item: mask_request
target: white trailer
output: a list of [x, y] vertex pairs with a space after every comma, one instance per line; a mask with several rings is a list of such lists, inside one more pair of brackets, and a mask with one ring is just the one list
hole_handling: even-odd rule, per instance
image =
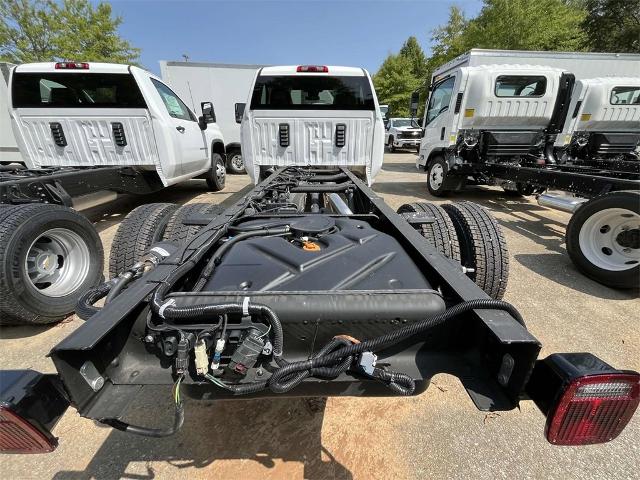
[[11, 127], [11, 122], [9, 113], [8, 98], [8, 86], [10, 69], [15, 65], [0, 62], [0, 164], [22, 163], [23, 159], [21, 155]]
[[236, 104], [246, 103], [250, 93], [250, 89], [256, 74], [261, 65], [248, 65], [209, 63], [161, 61], [160, 65], [162, 78], [172, 86], [176, 92], [194, 108], [204, 101], [212, 101], [216, 107], [217, 123], [226, 139], [227, 165], [229, 173], [246, 173], [241, 153], [240, 136], [240, 125], [236, 123]]

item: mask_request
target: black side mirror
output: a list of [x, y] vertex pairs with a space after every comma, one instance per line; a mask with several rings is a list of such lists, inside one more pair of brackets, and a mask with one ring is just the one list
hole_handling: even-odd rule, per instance
[[235, 103], [235, 119], [236, 123], [240, 124], [242, 121], [246, 104], [244, 103]]
[[419, 101], [420, 93], [419, 91], [415, 91], [411, 94], [410, 103], [410, 111], [412, 112], [412, 116], [415, 116], [415, 113], [417, 113], [419, 106]]
[[214, 123], [216, 122], [216, 118], [214, 108], [212, 103], [210, 102], [201, 102], [202, 118], [203, 116], [204, 120], [207, 124], [210, 123]]

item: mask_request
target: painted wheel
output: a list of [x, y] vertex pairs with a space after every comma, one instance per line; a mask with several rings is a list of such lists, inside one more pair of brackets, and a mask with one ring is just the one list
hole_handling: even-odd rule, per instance
[[444, 158], [436, 155], [429, 164], [427, 176], [428, 178], [427, 185], [429, 192], [433, 195], [438, 197], [445, 196], [448, 192], [448, 190], [444, 188], [444, 184], [448, 171], [448, 165]]
[[638, 288], [640, 284], [640, 192], [632, 191], [620, 191], [609, 193], [591, 200], [582, 205], [570, 220], [566, 234], [567, 250], [574, 263], [583, 273], [597, 281], [609, 286], [621, 288]]

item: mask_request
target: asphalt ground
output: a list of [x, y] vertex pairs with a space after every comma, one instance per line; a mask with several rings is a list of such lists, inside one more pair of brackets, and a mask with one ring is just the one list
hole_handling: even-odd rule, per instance
[[[8, 479], [46, 478], [65, 479], [111, 478], [146, 479], [159, 478], [310, 479], [387, 478], [640, 479], [640, 414], [636, 415], [622, 435], [609, 444], [581, 447], [554, 447], [544, 440], [544, 418], [531, 402], [522, 402], [518, 410], [489, 414], [477, 411], [457, 378], [438, 374], [425, 394], [410, 398], [329, 398], [325, 406], [288, 398], [215, 402], [186, 401], [186, 423], [179, 434], [166, 439], [149, 439], [125, 434], [81, 417], [70, 408], [53, 432], [61, 438], [57, 451], [46, 455], [0, 455], [0, 477]], [[475, 187], [443, 201], [472, 200], [490, 209], [503, 227], [510, 251], [510, 277], [505, 299], [515, 305], [525, 317], [529, 329], [543, 344], [542, 356], [555, 352], [591, 351], [615, 366], [640, 370], [640, 301], [636, 293], [609, 289], [582, 276], [568, 260], [563, 237], [569, 214], [538, 206], [533, 199], [513, 199], [497, 188]], [[225, 192], [207, 193], [203, 181], [194, 180], [142, 198], [126, 197], [88, 212], [108, 252], [119, 222], [136, 205], [152, 202], [204, 202], [227, 203], [237, 200], [250, 189], [248, 176], [228, 176]], [[57, 325], [46, 327], [5, 327], [0, 329], [0, 361], [3, 369], [31, 368], [45, 372], [55, 371], [46, 355], [52, 347], [82, 323], [73, 316]], [[414, 153], [387, 154], [374, 188], [394, 209], [405, 203], [420, 201], [443, 202], [428, 195], [424, 173], [416, 171]], [[171, 402], [148, 391], [126, 416], [134, 423], [156, 425], [171, 419]]]

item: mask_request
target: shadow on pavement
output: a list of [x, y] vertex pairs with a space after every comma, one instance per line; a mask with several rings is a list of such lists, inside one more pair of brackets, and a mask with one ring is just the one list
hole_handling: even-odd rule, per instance
[[416, 169], [415, 156], [413, 156], [410, 162], [404, 163], [383, 163], [382, 168], [383, 171], [394, 172], [412, 173], [423, 174], [426, 179], [426, 174]]
[[[250, 471], [253, 479], [260, 470], [253, 462], [272, 470], [261, 478], [290, 478], [297, 475], [302, 464], [306, 479], [351, 479], [353, 475], [322, 446], [321, 433], [325, 407], [324, 399], [315, 399], [311, 402], [301, 399], [262, 399], [212, 402], [194, 401], [187, 402], [185, 423], [181, 431], [173, 437], [154, 439], [112, 431], [84, 471], [58, 471], [53, 478], [57, 480], [71, 480], [95, 478], [123, 478], [150, 479], [175, 474], [174, 468], [210, 468], [201, 474], [207, 478], [246, 478]], [[158, 423], [157, 416], [171, 417], [171, 412], [159, 413], [152, 403], [146, 407], [156, 410], [151, 414], [137, 407], [134, 417], [146, 417], [145, 421]], [[127, 471], [132, 463], [146, 463], [146, 473]], [[167, 472], [163, 466], [151, 465], [150, 462], [167, 462], [171, 467]]]

